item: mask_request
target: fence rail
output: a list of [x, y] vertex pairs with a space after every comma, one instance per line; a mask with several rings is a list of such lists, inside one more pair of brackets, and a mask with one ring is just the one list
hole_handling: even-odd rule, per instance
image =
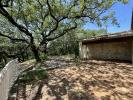
[[0, 73], [0, 100], [7, 100], [8, 98], [9, 92], [12, 86], [16, 80], [18, 76], [21, 72], [23, 70], [20, 70], [20, 66], [17, 59], [13, 60], [6, 64], [6, 65], [2, 70]]

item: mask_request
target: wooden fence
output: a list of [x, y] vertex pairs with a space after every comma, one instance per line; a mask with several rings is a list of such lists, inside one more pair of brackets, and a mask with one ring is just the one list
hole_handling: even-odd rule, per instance
[[8, 98], [9, 92], [12, 86], [21, 72], [23, 70], [19, 70], [21, 69], [17, 59], [13, 60], [6, 64], [6, 65], [2, 70], [0, 73], [0, 100], [7, 100]]

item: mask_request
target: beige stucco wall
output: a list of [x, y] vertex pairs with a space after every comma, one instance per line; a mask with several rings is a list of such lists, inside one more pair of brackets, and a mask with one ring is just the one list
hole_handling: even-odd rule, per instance
[[102, 59], [117, 60], [121, 60], [132, 61], [133, 57], [132, 59], [133, 55], [132, 54], [133, 50], [132, 47], [133, 49], [132, 45], [133, 45], [131, 41], [126, 41], [128, 42], [111, 42], [99, 43], [95, 43], [81, 44], [80, 42], [80, 57], [86, 59]]

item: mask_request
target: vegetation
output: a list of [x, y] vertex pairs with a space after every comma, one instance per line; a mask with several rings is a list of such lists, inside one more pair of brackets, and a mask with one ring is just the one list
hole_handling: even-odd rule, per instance
[[[26, 52], [28, 47], [33, 54], [32, 54], [38, 63], [41, 59], [40, 54], [45, 53], [46, 53], [47, 44], [51, 41], [63, 36], [67, 33], [70, 33], [76, 29], [80, 28], [88, 22], [91, 23], [95, 23], [99, 26], [102, 26], [105, 22], [109, 21], [113, 24], [117, 24], [117, 22], [113, 12], [105, 12], [110, 8], [114, 5], [114, 4], [119, 2], [124, 3], [128, 2], [126, 1], [128, 0], [0, 0], [0, 37], [5, 37], [3, 38], [7, 41], [5, 43], [9, 44], [9, 42], [14, 45], [16, 43], [25, 44], [24, 48], [27, 48], [22, 51]], [[6, 56], [11, 55], [9, 54], [7, 55], [6, 53], [2, 51]]]
[[39, 70], [41, 69], [37, 70], [34, 70], [23, 73], [19, 78], [19, 81], [24, 82], [29, 82], [37, 80], [35, 81], [39, 80], [42, 80], [48, 78], [48, 76], [47, 72], [43, 69]]
[[76, 30], [66, 34], [63, 36], [51, 42], [50, 43], [48, 47], [48, 50], [47, 51], [49, 55], [60, 55], [75, 54], [73, 55], [78, 56], [79, 54], [79, 42], [78, 44], [79, 40], [86, 38], [89, 38], [93, 36], [97, 36], [99, 35], [106, 34], [106, 30], [103, 29], [99, 30], [87, 30], [79, 29], [77, 30]]
[[[116, 84], [116, 88], [121, 85], [115, 80], [111, 80], [120, 75], [116, 75], [121, 71], [119, 71], [120, 65], [116, 72], [113, 67], [119, 64], [113, 63], [107, 64], [103, 62], [94, 62], [96, 61], [88, 62], [83, 62], [78, 59], [71, 60], [71, 58], [65, 59], [61, 59], [61, 57], [53, 58], [55, 57], [49, 59], [44, 63], [41, 62], [42, 60], [47, 59], [47, 55], [64, 55], [71, 54], [75, 55], [76, 59], [79, 54], [79, 47], [78, 41], [82, 39], [89, 38], [94, 36], [98, 36], [103, 34], [107, 34], [107, 30], [103, 29], [98, 30], [84, 29], [84, 25], [87, 23], [91, 23], [95, 24], [100, 27], [108, 24], [119, 25], [115, 17], [115, 12], [107, 12], [114, 4], [119, 3], [127, 3], [129, 0], [0, 0], [0, 68], [6, 64], [9, 59], [19, 58], [19, 61], [22, 62], [28, 60], [28, 61], [20, 64], [24, 68], [28, 68], [19, 76], [15, 85], [18, 89], [16, 94], [17, 96], [23, 94], [25, 99], [30, 95], [26, 96], [27, 88], [31, 91], [29, 93], [35, 92], [34, 88], [38, 88], [36, 93], [40, 95], [44, 93], [46, 97], [46, 95], [55, 96], [61, 100], [61, 96], [68, 94], [68, 98], [77, 98], [82, 99], [82, 95], [87, 97], [85, 98], [90, 98], [90, 93], [94, 96], [95, 91], [89, 91], [93, 89], [96, 91], [100, 89], [104, 91], [100, 94], [104, 94], [106, 90], [111, 90], [110, 95], [114, 94], [114, 83]], [[60, 68], [55, 71], [54, 69], [59, 67], [63, 65], [65, 69], [60, 69]], [[80, 86], [84, 86], [82, 90], [79, 90]], [[48, 76], [47, 70], [51, 70], [52, 69]], [[105, 65], [105, 68], [100, 66], [100, 64]], [[42, 90], [45, 83], [45, 87], [43, 93]], [[39, 100], [35, 98], [40, 96], [36, 95], [34, 100]], [[111, 64], [113, 70], [110, 71]], [[111, 72], [111, 74], [108, 75], [108, 72]], [[30, 62], [29, 59], [33, 59]], [[36, 84], [33, 84], [35, 80]], [[108, 84], [112, 84], [109, 87]], [[104, 76], [109, 76], [107, 77], [104, 78]], [[125, 94], [130, 93], [129, 91]], [[46, 70], [44, 70], [44, 65]], [[75, 96], [77, 95], [77, 97], [72, 97]], [[96, 74], [101, 73], [98, 75]], [[109, 80], [105, 79], [108, 78]]]

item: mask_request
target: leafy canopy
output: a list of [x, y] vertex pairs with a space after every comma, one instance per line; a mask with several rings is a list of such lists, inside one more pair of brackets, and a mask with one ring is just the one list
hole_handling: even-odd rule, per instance
[[[117, 24], [117, 21], [115, 17], [113, 12], [107, 12], [109, 8], [110, 8], [115, 4], [121, 2], [119, 3], [124, 3], [124, 4], [128, 2], [128, 0], [0, 0], [0, 19], [4, 19], [6, 21], [2, 22], [0, 21], [0, 36], [7, 38], [15, 42], [18, 42], [27, 43], [30, 47], [35, 56], [36, 59], [40, 60], [38, 54], [38, 50], [48, 42], [58, 38], [65, 35], [66, 33], [71, 32], [77, 28], [79, 28], [86, 24], [87, 22], [91, 23], [95, 23], [99, 26], [101, 26], [106, 22], [110, 20], [112, 24]], [[6, 28], [1, 28], [4, 27]]]
[[[120, 2], [122, 3], [126, 3], [129, 1], [127, 0], [2, 0], [1, 2], [1, 6], [4, 5], [8, 5], [8, 7], [6, 9], [11, 17], [20, 25], [24, 26], [29, 32], [33, 34], [33, 36], [41, 41], [41, 38], [46, 37], [44, 38], [48, 41], [52, 39], [57, 38], [60, 36], [65, 35], [63, 34], [66, 30], [64, 29], [69, 29], [70, 27], [75, 26], [75, 21], [78, 25], [78, 27], [79, 27], [87, 22], [90, 22], [97, 23], [100, 27], [103, 23], [103, 21], [107, 21], [107, 20], [111, 19], [113, 24], [117, 24], [116, 20], [114, 16], [114, 13], [110, 12], [106, 13], [107, 14], [101, 15], [104, 13], [111, 7], [116, 3]], [[8, 1], [10, 2], [5, 2]]]

